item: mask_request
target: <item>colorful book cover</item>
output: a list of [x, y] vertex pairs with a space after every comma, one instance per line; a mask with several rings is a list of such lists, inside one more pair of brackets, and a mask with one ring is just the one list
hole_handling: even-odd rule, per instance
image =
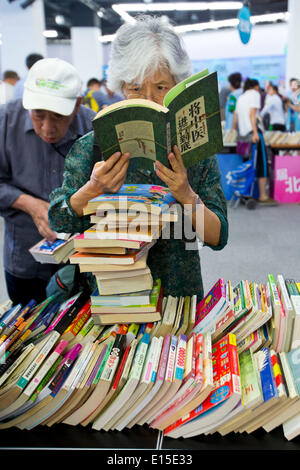
[[287, 359], [292, 373], [297, 390], [297, 391], [300, 396], [300, 359], [299, 361], [300, 353], [300, 349], [299, 347], [286, 353]]
[[223, 310], [226, 305], [226, 289], [224, 279], [220, 278], [215, 284], [205, 297], [197, 304], [196, 310], [195, 325], [193, 331], [194, 333], [204, 332], [208, 329], [213, 327], [217, 320], [219, 315]]
[[263, 395], [264, 403], [271, 399], [277, 396], [277, 388], [276, 383], [274, 377], [273, 366], [272, 364], [270, 351], [268, 348], [264, 348], [254, 354], [260, 376], [261, 386]]
[[242, 403], [245, 408], [249, 408], [249, 406], [253, 406], [259, 402], [261, 398], [260, 384], [257, 372], [256, 364], [252, 352], [248, 349], [239, 355], [240, 375], [241, 379], [242, 399]]
[[168, 188], [160, 185], [144, 184], [124, 184], [117, 193], [108, 193], [102, 194], [90, 200], [87, 206], [84, 210], [84, 214], [89, 214], [89, 208], [93, 212], [98, 208], [103, 208], [125, 210], [135, 208], [137, 211], [148, 212], [150, 208], [152, 212], [156, 209], [159, 212], [163, 212], [169, 209], [169, 207], [176, 203], [176, 199], [172, 195]]
[[146, 169], [153, 169], [153, 161], [158, 160], [169, 167], [167, 156], [171, 149], [176, 144], [180, 150], [186, 167], [196, 164], [200, 160], [207, 158], [221, 150], [223, 145], [220, 115], [218, 84], [216, 72], [209, 74], [207, 69], [186, 79], [173, 87], [166, 95], [163, 106], [145, 99], [125, 100], [100, 111], [93, 120], [95, 134], [105, 160], [109, 158], [115, 151], [130, 152], [132, 158], [139, 158], [138, 165]]
[[212, 351], [213, 369], [214, 389], [204, 401], [201, 405], [165, 429], [164, 433], [167, 435], [177, 428], [184, 425], [206, 413], [213, 409], [215, 406], [219, 405], [227, 399], [234, 393], [241, 393], [240, 375], [236, 343], [235, 335], [230, 333], [213, 345]]

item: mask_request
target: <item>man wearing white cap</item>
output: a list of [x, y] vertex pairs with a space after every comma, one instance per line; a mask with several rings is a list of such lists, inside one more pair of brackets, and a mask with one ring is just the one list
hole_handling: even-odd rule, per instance
[[33, 298], [38, 301], [45, 299], [45, 288], [50, 277], [58, 267], [54, 265], [37, 263], [27, 250], [44, 237], [50, 240], [55, 239], [55, 234], [50, 228], [48, 220], [49, 195], [56, 188], [62, 185], [65, 157], [75, 141], [93, 128], [91, 122], [95, 114], [91, 109], [81, 105], [81, 80], [75, 68], [67, 62], [59, 59], [42, 59], [35, 63], [30, 70], [24, 86], [23, 99], [15, 100], [0, 108], [0, 216], [4, 216], [5, 224], [4, 255], [4, 267], [8, 294], [14, 303], [24, 303]]

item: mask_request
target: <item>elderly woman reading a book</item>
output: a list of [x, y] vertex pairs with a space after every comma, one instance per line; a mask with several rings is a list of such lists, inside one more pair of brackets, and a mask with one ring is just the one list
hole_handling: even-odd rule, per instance
[[[94, 157], [94, 135], [92, 131], [77, 141], [67, 156], [65, 164], [65, 176], [63, 185], [52, 193], [49, 214], [50, 223], [53, 230], [67, 232], [82, 232], [91, 226], [89, 216], [83, 215], [83, 209], [91, 199], [102, 193], [117, 193], [123, 183], [166, 185], [185, 211], [196, 231], [197, 215], [201, 214], [203, 219], [201, 227], [203, 243], [215, 250], [221, 250], [227, 243], [228, 228], [226, 202], [222, 188], [216, 156], [205, 159], [186, 169], [179, 151], [176, 145], [168, 156], [170, 168], [157, 161], [152, 171], [141, 171], [137, 159], [131, 159], [129, 154], [114, 153], [105, 161], [96, 161]], [[111, 58], [108, 69], [108, 87], [115, 91], [122, 91], [126, 99], [139, 98], [150, 100], [162, 105], [165, 94], [177, 83], [191, 75], [191, 63], [174, 30], [159, 19], [147, 16], [139, 18], [134, 24], [124, 24], [119, 29], [112, 45]], [[160, 238], [149, 251], [147, 263], [154, 277], [161, 279], [165, 295], [183, 296], [197, 294], [199, 299], [203, 297], [203, 289], [198, 249], [186, 249], [185, 240], [173, 236], [169, 239]]]

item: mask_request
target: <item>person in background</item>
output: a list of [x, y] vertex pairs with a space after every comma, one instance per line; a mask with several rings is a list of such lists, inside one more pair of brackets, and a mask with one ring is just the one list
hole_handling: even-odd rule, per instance
[[296, 132], [300, 131], [300, 80], [296, 79], [292, 79], [290, 82], [291, 92], [290, 96], [288, 100], [286, 100], [286, 104], [288, 111], [288, 129], [291, 133], [292, 131]]
[[90, 108], [96, 112], [100, 111], [104, 106], [107, 106], [107, 99], [105, 94], [100, 90], [102, 82], [96, 78], [90, 78], [87, 83], [87, 88], [83, 95], [83, 99], [82, 103]]
[[256, 174], [258, 183], [259, 197], [258, 201], [261, 205], [268, 206], [278, 205], [268, 194], [267, 187], [269, 173], [268, 168], [267, 154], [262, 131], [260, 130], [257, 122], [260, 109], [261, 109], [261, 98], [259, 90], [259, 82], [255, 79], [247, 78], [244, 83], [243, 92], [237, 101], [236, 109], [234, 113], [233, 125], [232, 128], [237, 130], [238, 134], [238, 140], [244, 142], [251, 142], [257, 145], [257, 163]]
[[[141, 169], [139, 158], [131, 158], [129, 153], [116, 152], [105, 161], [96, 160], [94, 154], [94, 134], [89, 133], [74, 144], [66, 159], [64, 184], [52, 193], [49, 214], [50, 225], [53, 230], [82, 232], [90, 226], [90, 217], [83, 215], [83, 209], [89, 200], [102, 193], [117, 193], [123, 184], [150, 184], [166, 186], [181, 206], [195, 229], [197, 217], [204, 218], [201, 226], [204, 231], [203, 243], [215, 250], [220, 250], [227, 244], [228, 232], [227, 208], [216, 155], [204, 160], [186, 169], [179, 149], [176, 145], [168, 156], [170, 169], [156, 161], [153, 169], [145, 172]], [[161, 105], [167, 92], [176, 84], [192, 74], [192, 65], [179, 37], [170, 26], [164, 23], [162, 19], [146, 15], [137, 18], [134, 24], [125, 24], [120, 27], [112, 44], [110, 60], [107, 73], [109, 89], [124, 94], [125, 99], [141, 98], [153, 101]], [[186, 249], [185, 239], [174, 236], [171, 229], [171, 236], [167, 238], [160, 238], [149, 252], [147, 263], [154, 279], [160, 278], [164, 289], [164, 295], [196, 295], [200, 300], [203, 296], [203, 288], [198, 245], [193, 249]]]
[[[24, 84], [27, 77], [28, 76], [24, 76], [17, 82], [14, 88], [14, 97], [15, 99], [20, 98], [22, 98], [24, 89]], [[42, 55], [38, 53], [31, 53], [26, 57], [25, 62], [26, 66], [28, 70], [29, 71], [32, 66], [39, 60], [43, 59]]]
[[229, 85], [231, 91], [227, 98], [225, 109], [225, 129], [232, 129], [232, 125], [233, 121], [234, 113], [236, 106], [237, 100], [243, 91], [242, 86], [241, 88], [242, 82], [242, 75], [238, 72], [229, 75], [228, 79]]
[[119, 93], [116, 92], [109, 89], [107, 85], [107, 81], [108, 80], [104, 79], [101, 81], [102, 87], [101, 85], [101, 90], [105, 96], [105, 105], [109, 105], [119, 101], [122, 101], [124, 98], [123, 94], [119, 92]]
[[13, 99], [14, 91], [14, 87], [20, 78], [17, 73], [17, 72], [10, 70], [8, 70], [4, 72], [2, 81], [0, 81], [0, 105], [5, 104], [12, 99]]
[[53, 273], [58, 269], [58, 265], [42, 264], [35, 261], [28, 250], [43, 238], [53, 241], [57, 235], [50, 229], [48, 218], [49, 196], [51, 192], [62, 184], [65, 158], [73, 143], [92, 129], [91, 121], [96, 113], [81, 104], [81, 80], [75, 68], [67, 62], [59, 59], [41, 59], [30, 68], [24, 87], [23, 99], [14, 100], [0, 108], [0, 214], [4, 219], [5, 227], [4, 250], [4, 268], [8, 295], [14, 304], [20, 303], [24, 306], [31, 298], [39, 302], [46, 298], [46, 286]]
[[269, 115], [269, 123], [268, 130], [281, 131], [285, 131], [286, 129], [285, 123], [286, 119], [284, 109], [283, 101], [279, 94], [277, 86], [269, 82], [267, 89], [267, 95], [263, 109], [260, 112], [261, 117], [263, 118], [267, 115]]
[[226, 86], [221, 87], [219, 94], [219, 98], [220, 110], [221, 121], [224, 121], [225, 119], [225, 111], [227, 99], [231, 91], [230, 87], [227, 83]]

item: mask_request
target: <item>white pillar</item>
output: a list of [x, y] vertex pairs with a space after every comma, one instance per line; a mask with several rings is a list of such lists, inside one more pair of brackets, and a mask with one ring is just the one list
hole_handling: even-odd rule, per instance
[[288, 36], [287, 57], [286, 74], [287, 84], [290, 78], [296, 78], [300, 79], [300, 30], [299, 26], [300, 10], [300, 0], [289, 0], [288, 3], [289, 18], [288, 27]]
[[1, 58], [0, 62], [1, 66], [1, 73], [8, 69], [14, 70], [21, 76], [26, 75], [27, 71], [25, 63], [25, 59], [28, 54], [34, 53], [38, 53], [46, 57], [47, 50], [46, 47], [46, 40], [42, 33], [45, 29], [44, 5], [43, 0], [37, 0], [25, 9], [20, 6], [24, 0], [16, 0], [10, 3], [6, 0], [0, 0], [0, 25], [1, 41], [0, 52]]
[[99, 41], [99, 38], [101, 31], [99, 27], [89, 26], [75, 26], [71, 28], [72, 56], [72, 63], [79, 73], [83, 82], [83, 91], [86, 87], [86, 83], [89, 79], [94, 77], [100, 79], [102, 78], [102, 67], [103, 63], [102, 50], [102, 45]]

